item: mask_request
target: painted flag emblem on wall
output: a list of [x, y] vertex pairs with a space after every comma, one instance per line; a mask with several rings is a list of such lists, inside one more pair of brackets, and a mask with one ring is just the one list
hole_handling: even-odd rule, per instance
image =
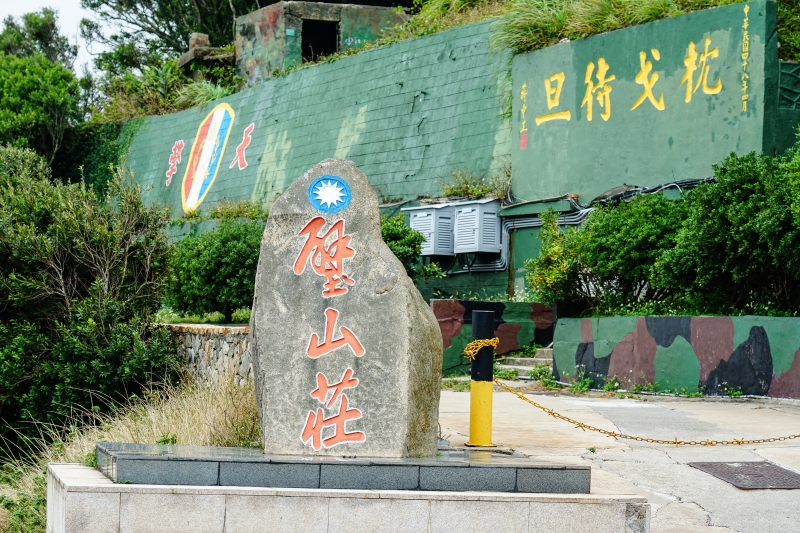
[[200, 125], [192, 147], [181, 189], [182, 203], [185, 213], [194, 210], [201, 204], [215, 180], [231, 129], [235, 114], [232, 108], [226, 103], [217, 105], [205, 118]]

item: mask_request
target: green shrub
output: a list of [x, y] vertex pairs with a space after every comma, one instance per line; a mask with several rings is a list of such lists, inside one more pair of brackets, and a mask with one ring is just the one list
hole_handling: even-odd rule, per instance
[[508, 369], [502, 369], [497, 367], [499, 366], [495, 363], [493, 367], [493, 375], [499, 379], [512, 380], [519, 380], [518, 370], [514, 368]]
[[800, 197], [800, 152], [796, 146], [786, 158], [753, 153], [740, 156], [733, 154], [714, 167], [716, 183], [703, 184], [691, 193], [688, 215], [676, 237], [675, 247], [665, 250], [657, 265], [660, 276], [658, 284], [686, 292], [693, 307], [702, 313], [721, 314], [795, 314], [800, 306], [800, 216], [790, 208]]
[[226, 322], [231, 322], [233, 310], [252, 307], [255, 277], [265, 222], [261, 220], [223, 219], [214, 230], [185, 237], [176, 243], [173, 264], [173, 273], [165, 301], [168, 306], [181, 313], [203, 314], [218, 311], [222, 313]]
[[389, 248], [402, 263], [409, 277], [415, 281], [421, 277], [425, 279], [445, 277], [445, 275], [437, 263], [431, 263], [427, 265], [423, 265], [420, 260], [421, 247], [425, 237], [405, 224], [403, 214], [392, 217], [381, 217], [381, 230], [382, 238]]
[[603, 386], [603, 390], [607, 392], [614, 392], [621, 388], [621, 381], [615, 376], [607, 378], [605, 383]]
[[677, 200], [669, 200], [661, 195], [643, 195], [614, 207], [602, 207], [592, 212], [582, 228], [563, 231], [557, 225], [554, 212], [543, 215], [541, 256], [526, 261], [526, 279], [536, 301], [550, 304], [557, 302], [574, 314], [593, 315], [631, 314], [694, 315], [703, 314], [796, 316], [800, 306], [800, 144], [786, 156], [774, 157], [753, 152], [742, 156], [732, 154], [713, 168], [717, 181], [704, 183]]
[[[108, 193], [104, 199], [84, 184], [52, 184], [48, 167], [33, 151], [0, 146], [0, 407], [5, 424], [19, 430], [21, 421], [59, 421], [73, 409], [123, 400], [142, 391], [142, 383], [174, 377], [174, 349], [165, 330], [146, 326], [161, 297], [171, 250], [165, 229], [169, 219], [166, 208], [143, 205], [140, 188], [118, 171], [108, 185]], [[30, 425], [22, 431], [36, 431]]]
[[527, 371], [527, 376], [534, 380], [540, 381], [542, 385], [549, 389], [559, 389], [563, 387], [553, 377], [553, 370], [550, 366], [536, 364], [533, 368]]
[[521, 346], [518, 350], [507, 354], [507, 357], [513, 357], [532, 358], [536, 357], [536, 353], [538, 349], [542, 348], [542, 346], [535, 343]]

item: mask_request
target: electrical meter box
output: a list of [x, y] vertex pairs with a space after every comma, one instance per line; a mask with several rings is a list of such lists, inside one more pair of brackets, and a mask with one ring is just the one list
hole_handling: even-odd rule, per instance
[[501, 253], [501, 220], [497, 213], [500, 208], [500, 201], [492, 199], [486, 199], [452, 204], [455, 213], [454, 236], [454, 253]]
[[403, 208], [402, 211], [408, 212], [410, 220], [410, 227], [419, 232], [426, 238], [421, 248], [421, 255], [454, 255], [453, 239], [454, 209], [449, 203], [432, 205], [408, 208]]

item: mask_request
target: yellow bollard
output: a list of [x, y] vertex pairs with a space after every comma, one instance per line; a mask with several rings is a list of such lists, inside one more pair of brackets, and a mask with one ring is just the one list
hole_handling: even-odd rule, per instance
[[493, 385], [493, 381], [481, 381], [471, 380], [471, 387], [470, 410], [470, 438], [466, 446], [482, 446], [480, 447], [492, 446], [492, 405]]
[[492, 411], [494, 347], [497, 343], [494, 337], [494, 311], [472, 311], [472, 319], [473, 341], [488, 341], [474, 355], [471, 368], [470, 419], [470, 437], [467, 446], [492, 447]]

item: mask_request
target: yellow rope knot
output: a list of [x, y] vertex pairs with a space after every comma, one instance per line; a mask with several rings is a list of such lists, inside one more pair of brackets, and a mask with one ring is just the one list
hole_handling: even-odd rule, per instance
[[500, 341], [499, 337], [495, 337], [491, 339], [484, 339], [476, 340], [471, 342], [464, 348], [464, 352], [465, 356], [468, 360], [473, 361], [477, 355], [480, 349], [490, 346], [494, 349], [496, 349]]

